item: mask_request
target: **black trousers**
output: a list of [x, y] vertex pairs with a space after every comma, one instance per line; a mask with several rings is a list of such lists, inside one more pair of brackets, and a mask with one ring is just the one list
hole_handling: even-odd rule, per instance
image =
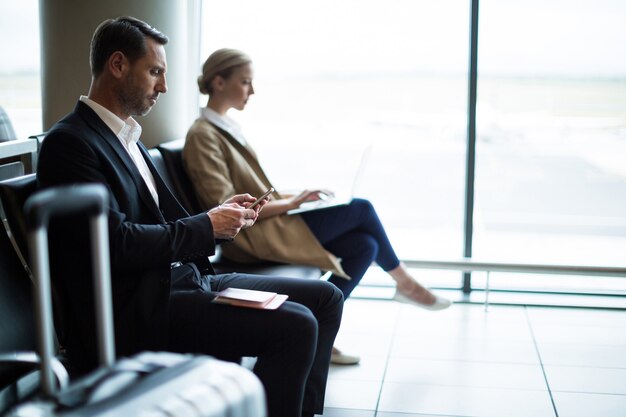
[[[223, 360], [237, 360], [243, 356], [258, 357], [254, 370], [266, 390], [269, 417], [297, 417], [303, 414], [321, 414], [323, 410], [325, 391], [332, 347], [340, 325], [343, 303], [342, 293], [332, 284], [324, 281], [273, 277], [243, 274], [226, 274], [211, 276], [204, 276], [195, 288], [173, 285], [170, 301], [170, 349], [175, 352], [208, 354]], [[229, 287], [242, 288], [276, 292], [289, 295], [289, 300], [276, 310], [262, 310], [230, 306], [212, 303], [215, 293]]]

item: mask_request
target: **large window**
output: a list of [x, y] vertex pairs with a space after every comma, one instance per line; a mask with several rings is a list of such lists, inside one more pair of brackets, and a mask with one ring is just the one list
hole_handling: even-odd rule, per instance
[[8, 114], [18, 139], [24, 139], [31, 135], [41, 133], [41, 99], [40, 76], [40, 54], [38, 4], [38, 0], [21, 0], [19, 1], [4, 1], [0, 3], [0, 50], [2, 54], [0, 61], [0, 104]]
[[[626, 55], [622, 52], [626, 43], [626, 3], [617, 0], [549, 1], [480, 0], [477, 154], [474, 247], [474, 256], [536, 262], [611, 265], [623, 265], [626, 252]], [[503, 288], [564, 290], [568, 291], [626, 293], [624, 279], [516, 276], [494, 275], [495, 284]]]
[[[245, 111], [230, 115], [240, 122], [271, 180], [281, 189], [323, 186], [337, 191], [350, 190], [364, 149], [371, 147], [363, 173], [357, 182], [355, 193], [371, 200], [375, 205], [401, 258], [460, 256], [462, 252], [464, 166], [465, 162], [468, 9], [466, 1], [454, 0], [427, 2], [409, 0], [369, 1], [355, 0], [302, 2], [268, 0], [261, 2], [232, 1], [224, 2], [204, 2], [202, 60], [215, 49], [226, 47], [238, 48], [248, 53], [254, 61], [256, 95], [251, 98]], [[456, 288], [459, 284], [458, 273], [444, 273]]]
[[[465, 167], [467, 147], [468, 52], [470, 0], [318, 1], [298, 4], [285, 0], [259, 1], [204, 2], [202, 58], [221, 46], [238, 48], [250, 53], [256, 66], [255, 95], [244, 112], [231, 115], [240, 121], [271, 179], [280, 188], [319, 186], [349, 190], [362, 151], [371, 145], [372, 151], [356, 193], [373, 201], [402, 259], [455, 258], [462, 254]], [[473, 255], [478, 258], [545, 263], [623, 264], [626, 242], [626, 54], [621, 53], [626, 42], [626, 3], [617, 0], [549, 1], [484, 0], [480, 1], [477, 131]], [[626, 294], [624, 279], [553, 277], [513, 274], [492, 274], [492, 286], [505, 290], [520, 290]], [[427, 285], [460, 288], [459, 272], [430, 271], [418, 274]], [[364, 282], [381, 283], [385, 278], [373, 270]], [[485, 275], [474, 272], [472, 287], [481, 288]]]

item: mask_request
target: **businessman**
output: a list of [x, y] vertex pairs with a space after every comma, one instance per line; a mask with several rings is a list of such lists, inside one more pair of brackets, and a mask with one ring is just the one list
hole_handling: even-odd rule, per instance
[[[216, 239], [231, 239], [243, 228], [252, 226], [263, 203], [252, 209], [248, 208], [255, 199], [249, 195], [237, 195], [208, 212], [190, 216], [180, 205], [157, 172], [139, 138], [142, 129], [133, 117], [146, 115], [166, 91], [166, 36], [144, 22], [130, 17], [122, 17], [101, 22], [92, 38], [90, 56], [92, 79], [88, 95], [81, 96], [73, 111], [53, 126], [44, 140], [40, 154], [37, 176], [41, 188], [78, 183], [102, 183], [110, 193], [109, 227], [116, 347], [119, 354], [128, 355], [144, 350], [163, 350], [209, 354], [227, 360], [235, 360], [242, 356], [258, 356], [254, 371], [264, 384], [270, 417], [310, 416], [322, 413], [331, 349], [340, 324], [343, 302], [342, 295], [333, 285], [323, 281], [235, 274], [215, 275], [207, 258], [214, 253]], [[86, 372], [96, 364], [90, 256], [86, 220], [78, 218], [64, 218], [50, 225], [53, 279], [62, 301], [64, 342], [71, 363], [81, 372]], [[210, 303], [216, 292], [230, 287], [262, 290], [288, 294], [289, 300], [276, 310], [258, 310]]]

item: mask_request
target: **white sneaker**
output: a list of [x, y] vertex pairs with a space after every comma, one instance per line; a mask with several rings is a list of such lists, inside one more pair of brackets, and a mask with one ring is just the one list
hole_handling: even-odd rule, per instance
[[343, 353], [339, 350], [334, 347], [331, 356], [331, 363], [339, 365], [357, 365], [360, 361], [360, 356], [350, 355]]
[[415, 306], [428, 310], [432, 311], [436, 311], [445, 309], [451, 306], [452, 302], [451, 300], [435, 295], [435, 302], [432, 304], [426, 304], [420, 303], [410, 298], [403, 294], [396, 288], [396, 291], [393, 297], [393, 300], [403, 303], [409, 304]]

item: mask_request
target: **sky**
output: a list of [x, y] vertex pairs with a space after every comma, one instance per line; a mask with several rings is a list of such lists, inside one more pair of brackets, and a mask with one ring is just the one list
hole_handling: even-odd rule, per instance
[[[335, 76], [419, 71], [457, 74], [467, 72], [469, 0], [394, 0], [376, 1], [354, 0], [318, 0], [311, 2], [284, 0], [230, 0], [221, 2], [205, 1], [203, 18], [204, 38], [203, 56], [217, 48], [227, 45], [244, 49], [255, 56], [255, 60], [276, 74], [331, 74]], [[483, 74], [504, 75], [592, 76], [626, 77], [626, 55], [622, 52], [626, 41], [626, 0], [480, 0], [479, 67]], [[39, 66], [38, 0], [0, 0], [0, 48], [4, 58], [0, 62], [0, 73], [27, 71], [36, 71]]]
[[[424, 72], [463, 74], [467, 72], [469, 19], [469, 2], [465, 0], [396, 0], [374, 1], [352, 0], [320, 0], [304, 3], [285, 0], [231, 0], [227, 2], [205, 2], [203, 24], [205, 30], [203, 56], [220, 47], [229, 46], [240, 48], [254, 55], [255, 62], [281, 76], [291, 73], [349, 75], [419, 71]], [[626, 41], [626, 1], [620, 0], [480, 0], [479, 69], [483, 74], [502, 75], [597, 76], [623, 77], [626, 73], [626, 55], [622, 52]]]
[[0, 0], [0, 53], [2, 57], [0, 61], [0, 73], [25, 72], [38, 71], [40, 62], [38, 0]]

